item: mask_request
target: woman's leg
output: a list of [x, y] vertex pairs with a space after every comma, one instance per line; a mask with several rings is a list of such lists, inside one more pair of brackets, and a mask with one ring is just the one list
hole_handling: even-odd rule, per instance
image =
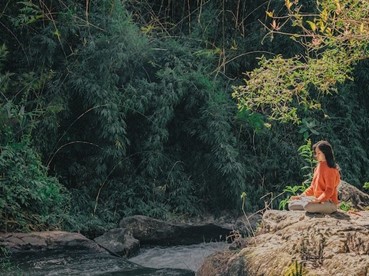
[[290, 200], [288, 204], [288, 209], [291, 211], [302, 211], [306, 210], [303, 208], [311, 201], [315, 199], [314, 197], [310, 196], [301, 196], [300, 199], [294, 200]]
[[313, 203], [311, 202], [307, 204], [304, 206], [304, 210], [309, 213], [315, 213], [330, 214], [337, 211], [337, 205], [329, 201], [325, 202], [319, 203]]

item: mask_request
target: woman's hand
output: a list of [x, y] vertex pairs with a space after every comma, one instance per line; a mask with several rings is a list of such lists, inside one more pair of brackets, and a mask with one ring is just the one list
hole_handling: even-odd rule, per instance
[[301, 196], [292, 196], [291, 195], [290, 200], [297, 200], [301, 199]]

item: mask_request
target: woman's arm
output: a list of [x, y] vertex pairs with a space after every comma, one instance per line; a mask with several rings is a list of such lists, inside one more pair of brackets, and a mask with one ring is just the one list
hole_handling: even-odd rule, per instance
[[323, 191], [317, 199], [319, 202], [330, 200], [334, 194], [335, 190], [337, 187], [337, 170], [332, 168], [327, 168], [321, 171], [321, 178], [318, 184], [321, 191]]

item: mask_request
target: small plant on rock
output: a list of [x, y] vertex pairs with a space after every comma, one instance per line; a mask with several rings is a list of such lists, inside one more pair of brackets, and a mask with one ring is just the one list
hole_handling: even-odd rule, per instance
[[299, 261], [294, 261], [288, 268], [286, 272], [285, 271], [284, 276], [302, 276], [306, 275], [306, 272], [303, 264], [298, 262]]
[[255, 234], [253, 230], [253, 228], [245, 211], [246, 197], [247, 196], [246, 192], [244, 192], [241, 194], [242, 206], [242, 210], [247, 222], [247, 225], [245, 225], [246, 229], [249, 234], [251, 233], [254, 237], [255, 235]]
[[369, 190], [369, 182], [365, 182], [363, 186], [364, 189]]
[[351, 210], [352, 207], [351, 202], [342, 201], [339, 206], [339, 209], [346, 212], [350, 210]]

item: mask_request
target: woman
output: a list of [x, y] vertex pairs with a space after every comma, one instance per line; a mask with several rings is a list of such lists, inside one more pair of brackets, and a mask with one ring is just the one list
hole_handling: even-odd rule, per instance
[[315, 157], [318, 163], [314, 171], [312, 182], [309, 188], [307, 188], [300, 196], [291, 196], [289, 204], [289, 210], [304, 210], [310, 213], [320, 213], [329, 214], [337, 211], [338, 199], [338, 190], [337, 188], [340, 182], [340, 174], [338, 166], [336, 163], [331, 145], [326, 141], [320, 141], [313, 145], [313, 149]]

